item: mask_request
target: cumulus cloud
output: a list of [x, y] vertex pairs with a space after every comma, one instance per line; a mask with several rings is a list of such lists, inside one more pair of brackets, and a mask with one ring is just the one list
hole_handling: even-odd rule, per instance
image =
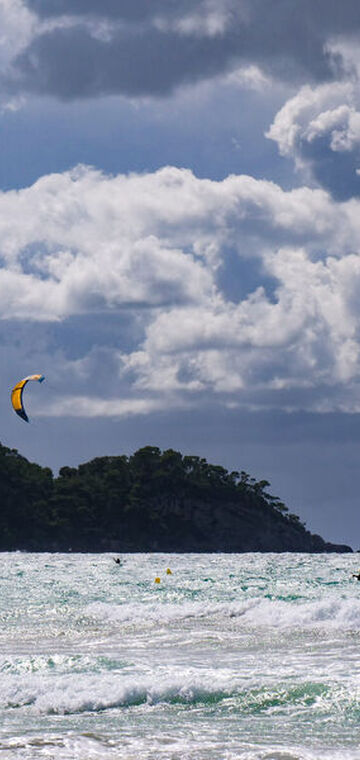
[[[156, 175], [108, 178], [95, 171], [81, 168], [74, 172], [42, 178], [29, 189], [0, 194], [0, 256], [5, 265], [0, 271], [0, 291], [2, 295], [2, 317], [22, 317], [50, 320], [88, 311], [133, 306], [157, 307], [169, 303], [182, 303], [202, 299], [212, 287], [211, 273], [203, 266], [202, 257], [212, 248], [200, 222], [209, 211], [200, 193], [191, 193], [192, 175], [171, 170], [163, 170]], [[187, 247], [198, 226], [197, 247], [185, 254], [177, 247], [180, 242]], [[188, 219], [189, 227], [180, 234], [184, 216]], [[188, 175], [190, 195], [185, 194]]]
[[90, 168], [80, 167], [71, 172], [43, 177], [27, 189], [0, 193], [0, 259], [3, 265], [0, 271], [0, 314], [2, 318], [25, 317], [35, 320], [50, 320], [93, 311], [139, 307], [156, 308], [205, 303], [214, 296], [217, 272], [225, 264], [224, 249], [230, 245], [242, 256], [264, 258], [267, 250], [286, 241], [298, 244], [307, 238], [309, 250], [317, 248], [326, 239], [327, 249], [338, 255], [352, 245], [358, 222], [351, 206], [335, 207], [325, 192], [304, 188], [284, 192], [274, 183], [233, 175], [220, 182], [197, 179], [191, 171], [166, 167], [152, 174], [108, 177]]
[[343, 0], [340, 11], [336, 5], [320, 0], [315, 4], [309, 0], [303, 2], [269, 3], [265, 0], [195, 0], [180, 0], [176, 3], [165, 3], [161, 0], [132, 2], [111, 0], [102, 3], [62, 0], [51, 2], [44, 0], [16, 0], [16, 9], [19, 16], [26, 13], [33, 19], [33, 31], [25, 46], [15, 47], [12, 53], [12, 73], [2, 77], [3, 87], [14, 95], [24, 93], [50, 94], [63, 99], [70, 99], [112, 94], [131, 96], [166, 96], [179, 86], [191, 84], [237, 70], [242, 67], [255, 66], [266, 73], [287, 81], [326, 81], [344, 68], [344, 56], [335, 41], [342, 35], [354, 36], [360, 29], [360, 10], [354, 0]]
[[292, 98], [288, 100], [276, 116], [267, 134], [269, 138], [275, 140], [282, 155], [292, 157], [299, 169], [306, 171], [308, 176], [331, 191], [334, 196], [342, 200], [360, 194], [360, 179], [357, 171], [360, 166], [360, 117], [358, 89], [356, 83], [349, 81], [332, 83], [315, 88], [306, 85]]
[[[9, 321], [18, 320], [43, 331], [53, 324], [68, 324], [80, 317], [98, 321], [92, 322], [93, 341], [84, 354], [79, 321], [77, 354], [52, 351], [57, 388], [61, 377], [73, 398], [67, 398], [63, 391], [42, 405], [42, 413], [86, 416], [144, 414], [162, 407], [204, 403], [211, 396], [226, 404], [245, 403], [252, 405], [319, 408], [319, 388], [333, 406], [344, 405], [343, 388], [351, 386], [348, 398], [351, 409], [358, 403], [360, 327], [360, 229], [359, 200], [336, 202], [323, 190], [304, 187], [286, 192], [274, 183], [234, 174], [219, 182], [197, 178], [191, 171], [167, 167], [152, 174], [107, 176], [86, 166], [70, 172], [45, 176], [29, 188], [0, 194], [0, 315], [7, 335]], [[238, 259], [239, 297], [233, 280], [231, 301], [221, 283], [230, 250]], [[242, 277], [250, 258], [258, 264], [257, 284], [242, 295]], [[105, 314], [112, 325], [111, 335], [100, 327]], [[123, 315], [127, 315], [125, 343]]]
[[358, 338], [359, 324], [357, 300], [360, 288], [360, 259], [358, 255], [350, 255], [340, 260], [311, 261], [305, 250], [281, 249], [267, 259], [267, 268], [279, 282], [275, 300], [270, 300], [261, 286], [237, 306], [220, 300], [201, 308], [189, 307], [183, 316], [175, 309], [169, 314], [161, 314], [149, 326], [143, 350], [123, 358], [125, 366], [136, 372], [138, 386], [156, 389], [160, 381], [172, 390], [176, 389], [228, 391], [251, 390], [259, 393], [266, 387], [274, 390], [322, 384], [331, 385], [348, 381], [359, 377], [359, 351]]

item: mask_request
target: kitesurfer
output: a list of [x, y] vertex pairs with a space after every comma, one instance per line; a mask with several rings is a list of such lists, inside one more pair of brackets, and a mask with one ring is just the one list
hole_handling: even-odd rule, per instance
[[122, 564], [120, 558], [116, 557], [118, 558], [113, 558], [115, 563], [119, 565], [121, 565]]
[[352, 573], [352, 577], [358, 579], [356, 580], [360, 581], [360, 571], [357, 572], [359, 573], [353, 574]]

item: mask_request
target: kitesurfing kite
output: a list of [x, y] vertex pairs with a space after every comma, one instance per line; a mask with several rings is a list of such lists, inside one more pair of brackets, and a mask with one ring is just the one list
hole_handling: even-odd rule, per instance
[[24, 408], [23, 403], [23, 391], [28, 381], [36, 381], [41, 382], [45, 379], [43, 375], [39, 374], [34, 374], [24, 378], [16, 384], [12, 390], [11, 395], [11, 400], [13, 408], [15, 411], [24, 421], [29, 422], [29, 420]]

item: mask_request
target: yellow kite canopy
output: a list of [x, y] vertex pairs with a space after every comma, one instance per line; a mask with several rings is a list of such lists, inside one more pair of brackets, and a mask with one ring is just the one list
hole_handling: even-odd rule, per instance
[[20, 417], [27, 422], [29, 421], [23, 405], [22, 396], [23, 398], [23, 391], [28, 381], [32, 381], [36, 380], [41, 382], [45, 379], [43, 375], [39, 374], [34, 374], [26, 377], [16, 384], [12, 390], [11, 395], [11, 400], [13, 408]]

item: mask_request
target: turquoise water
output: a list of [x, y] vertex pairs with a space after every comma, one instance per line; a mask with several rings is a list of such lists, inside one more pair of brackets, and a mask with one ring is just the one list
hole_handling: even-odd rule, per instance
[[40, 758], [70, 760], [110, 759], [123, 760], [313, 760], [349, 760], [360, 758], [360, 583], [350, 578], [360, 562], [356, 555], [246, 554], [176, 555], [144, 554], [124, 555], [121, 567], [115, 564], [111, 555], [3, 553], [0, 558], [0, 759]]

